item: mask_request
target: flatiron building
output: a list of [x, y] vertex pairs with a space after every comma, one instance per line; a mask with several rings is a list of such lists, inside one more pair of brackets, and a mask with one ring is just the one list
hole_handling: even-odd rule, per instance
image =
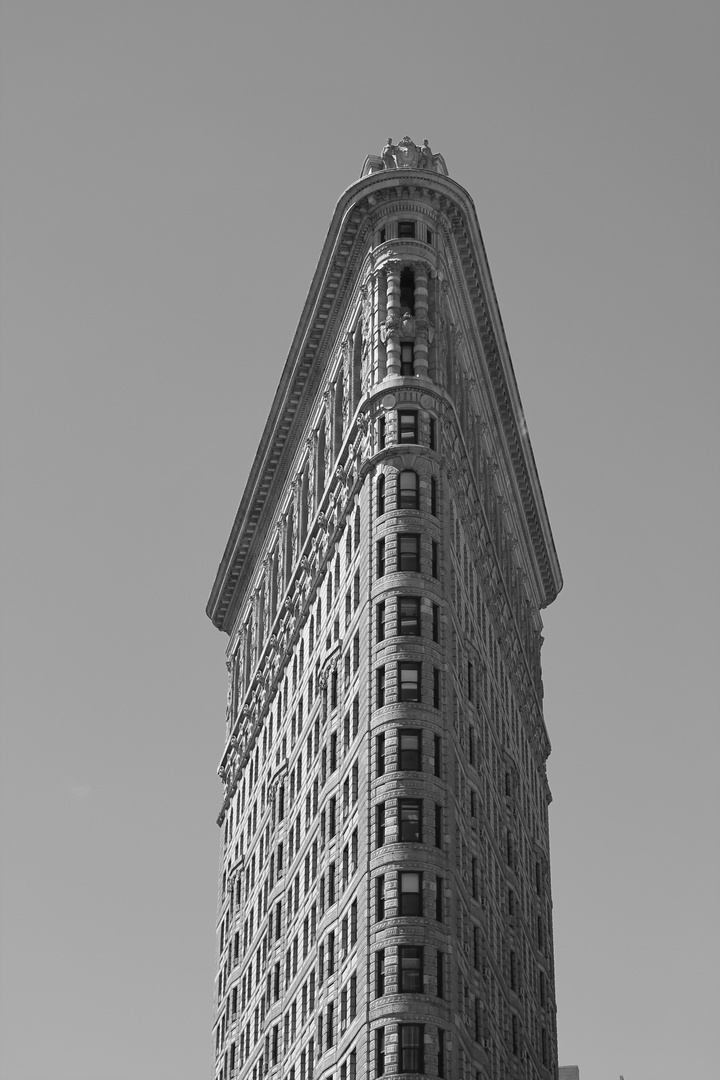
[[361, 176], [339, 199], [208, 604], [208, 616], [227, 636], [228, 693], [225, 738], [219, 772], [222, 784], [214, 1043], [215, 1080], [358, 1080], [372, 1077], [555, 1080], [557, 1066], [546, 763], [550, 748], [543, 715], [541, 611], [560, 591], [562, 580], [475, 208], [468, 193], [449, 176], [443, 157], [406, 139], [366, 158]]

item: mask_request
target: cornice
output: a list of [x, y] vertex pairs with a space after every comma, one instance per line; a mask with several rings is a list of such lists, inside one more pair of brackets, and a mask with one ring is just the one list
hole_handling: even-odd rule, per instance
[[552, 602], [563, 584], [532, 450], [524, 425], [523, 412], [475, 208], [467, 191], [448, 177], [419, 170], [373, 173], [350, 186], [338, 201], [252, 468], [205, 611], [217, 627], [230, 633], [235, 612], [252, 562], [247, 559], [257, 537], [262, 535], [275, 505], [269, 493], [290, 466], [331, 355], [338, 327], [366, 256], [364, 238], [371, 219], [381, 209], [377, 197], [392, 191], [390, 198], [428, 201], [450, 220], [479, 342], [487, 361], [493, 393], [511, 467], [542, 585], [543, 607]]

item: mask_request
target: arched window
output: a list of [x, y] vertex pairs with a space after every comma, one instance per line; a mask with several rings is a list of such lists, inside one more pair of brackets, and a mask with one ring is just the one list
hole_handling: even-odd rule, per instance
[[404, 470], [399, 474], [398, 483], [398, 508], [403, 509], [419, 509], [419, 489], [417, 473], [411, 470]]
[[377, 481], [377, 515], [382, 516], [385, 512], [385, 474], [380, 474]]

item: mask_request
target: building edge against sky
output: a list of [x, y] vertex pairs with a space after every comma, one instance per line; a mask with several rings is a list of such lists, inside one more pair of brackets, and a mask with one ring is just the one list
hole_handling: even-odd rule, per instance
[[546, 762], [550, 747], [542, 712], [541, 609], [556, 599], [562, 580], [474, 205], [466, 191], [448, 176], [444, 158], [406, 138], [367, 158], [360, 178], [338, 202], [206, 610], [215, 625], [229, 635], [226, 737], [219, 773], [224, 784], [214, 1047], [216, 1078], [274, 1076], [289, 1080], [348, 1080], [386, 1075], [555, 1078], [557, 1064]]

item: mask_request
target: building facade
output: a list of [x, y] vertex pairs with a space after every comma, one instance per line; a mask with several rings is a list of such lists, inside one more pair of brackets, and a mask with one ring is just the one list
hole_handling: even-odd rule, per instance
[[557, 1069], [546, 767], [550, 746], [542, 716], [541, 611], [561, 589], [560, 572], [473, 202], [448, 174], [443, 158], [407, 138], [366, 159], [361, 177], [339, 201], [208, 604], [209, 618], [228, 635], [229, 684], [225, 743], [219, 773], [224, 785], [214, 1045], [216, 1080], [356, 1080], [381, 1076], [555, 1080]]

